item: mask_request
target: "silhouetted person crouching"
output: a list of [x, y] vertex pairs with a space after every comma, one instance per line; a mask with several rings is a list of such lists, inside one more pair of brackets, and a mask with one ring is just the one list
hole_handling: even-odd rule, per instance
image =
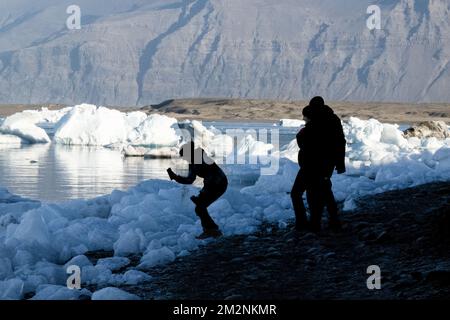
[[183, 177], [175, 174], [170, 167], [167, 171], [171, 180], [174, 180], [182, 184], [192, 184], [198, 176], [204, 179], [204, 186], [198, 196], [190, 197], [196, 206], [195, 211], [200, 218], [203, 229], [203, 233], [197, 238], [202, 239], [221, 236], [222, 234], [217, 225], [209, 215], [207, 208], [209, 206], [225, 193], [227, 189], [228, 183], [227, 177], [221, 169], [212, 159], [208, 157], [203, 149], [199, 148], [195, 149], [194, 143], [190, 142], [181, 147], [180, 152], [180, 156], [189, 163], [189, 168], [187, 177]]

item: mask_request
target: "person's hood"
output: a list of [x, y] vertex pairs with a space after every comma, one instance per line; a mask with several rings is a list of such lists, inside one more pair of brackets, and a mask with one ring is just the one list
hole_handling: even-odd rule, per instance
[[313, 114], [312, 119], [330, 119], [334, 114], [334, 112], [332, 108], [327, 105], [324, 105], [320, 107], [312, 107]]
[[333, 109], [327, 105], [325, 105], [320, 108], [321, 110], [321, 112], [325, 113], [323, 114], [333, 115], [334, 113]]

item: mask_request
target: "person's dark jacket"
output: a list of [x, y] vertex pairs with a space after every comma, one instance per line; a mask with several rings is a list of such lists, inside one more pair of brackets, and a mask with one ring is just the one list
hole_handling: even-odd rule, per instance
[[298, 132], [296, 136], [297, 144], [299, 146], [298, 159], [298, 163], [300, 167], [303, 167], [305, 163], [304, 158], [305, 158], [304, 151], [304, 137], [307, 130], [305, 132], [305, 127]]
[[299, 164], [307, 175], [314, 176], [319, 176], [330, 177], [335, 169], [340, 173], [345, 172], [345, 154], [346, 142], [341, 122], [338, 116], [334, 114], [333, 110], [329, 106], [324, 106], [314, 112], [312, 119], [297, 135], [297, 142], [300, 149], [298, 156]]
[[325, 105], [320, 112], [323, 112], [323, 116], [325, 121], [326, 130], [329, 130], [328, 136], [332, 139], [331, 145], [332, 144], [334, 148], [334, 161], [335, 167], [338, 173], [344, 173], [346, 170], [345, 164], [346, 142], [345, 136], [340, 118], [339, 118], [329, 106]]
[[204, 179], [204, 187], [214, 186], [223, 184], [228, 182], [226, 176], [222, 170], [212, 159], [208, 157], [203, 149], [198, 148], [194, 150], [194, 154], [189, 164], [188, 175], [185, 177], [177, 175], [174, 176], [174, 180], [182, 184], [192, 184], [198, 176]]

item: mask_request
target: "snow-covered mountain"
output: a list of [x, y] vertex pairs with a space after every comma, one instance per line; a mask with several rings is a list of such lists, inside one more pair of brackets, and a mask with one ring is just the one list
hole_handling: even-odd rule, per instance
[[[68, 30], [66, 26], [67, 8], [73, 0], [2, 0], [0, 4], [0, 103], [73, 103], [84, 102], [112, 105], [145, 105], [171, 98], [190, 97], [235, 97], [289, 99], [306, 99], [317, 94], [336, 100], [389, 101], [450, 101], [450, 1], [444, 0], [212, 0], [76, 0], [82, 11], [82, 30]], [[374, 4], [381, 8], [381, 30], [370, 31], [366, 26], [367, 7]]]

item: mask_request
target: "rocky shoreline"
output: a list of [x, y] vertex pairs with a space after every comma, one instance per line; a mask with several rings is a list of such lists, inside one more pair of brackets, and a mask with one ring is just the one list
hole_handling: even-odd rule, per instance
[[[156, 267], [146, 271], [154, 278], [150, 281], [136, 286], [124, 286], [120, 288], [146, 299], [231, 300], [250, 299], [450, 299], [450, 183], [434, 183], [409, 189], [389, 192], [360, 199], [358, 209], [342, 215], [343, 231], [337, 234], [325, 229], [320, 235], [290, 231], [291, 226], [281, 229], [266, 224], [258, 233], [248, 236], [225, 237], [202, 247], [188, 256], [180, 258], [168, 265]], [[371, 265], [378, 265], [381, 270], [381, 290], [368, 290], [367, 285], [367, 268]]]

